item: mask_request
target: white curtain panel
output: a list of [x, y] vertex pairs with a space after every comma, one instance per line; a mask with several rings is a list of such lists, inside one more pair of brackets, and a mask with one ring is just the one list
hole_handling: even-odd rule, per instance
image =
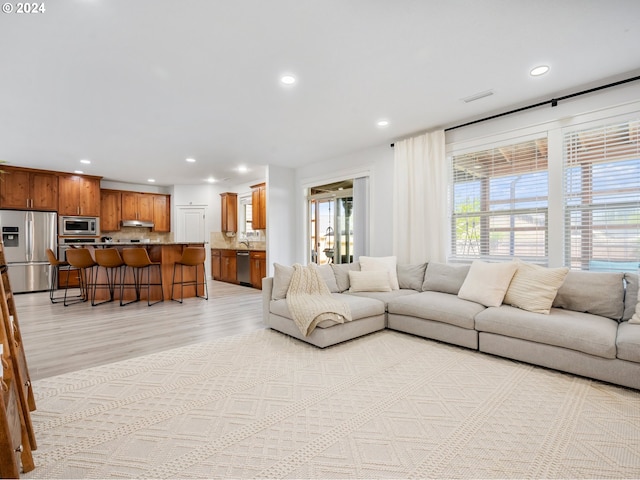
[[394, 146], [394, 251], [399, 263], [421, 263], [427, 261], [445, 262], [447, 255], [447, 245], [448, 219], [447, 206], [448, 170], [446, 163], [444, 129], [396, 142]]
[[360, 255], [369, 256], [369, 177], [360, 177], [353, 180], [353, 228], [354, 232], [353, 243], [353, 259], [356, 260]]

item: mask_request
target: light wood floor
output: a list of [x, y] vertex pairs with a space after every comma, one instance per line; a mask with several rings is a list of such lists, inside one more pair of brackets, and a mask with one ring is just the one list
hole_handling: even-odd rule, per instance
[[209, 280], [209, 301], [197, 298], [185, 299], [183, 304], [167, 301], [148, 307], [146, 301], [120, 307], [118, 301], [92, 307], [89, 302], [72, 305], [65, 307], [62, 303], [52, 304], [49, 299], [48, 292], [15, 295], [16, 307], [31, 379], [33, 380], [195, 343], [211, 340], [252, 330], [263, 328], [261, 294], [260, 290]]

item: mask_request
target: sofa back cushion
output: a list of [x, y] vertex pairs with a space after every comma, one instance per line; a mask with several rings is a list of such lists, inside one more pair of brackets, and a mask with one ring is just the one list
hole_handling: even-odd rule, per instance
[[287, 266], [276, 263], [274, 263], [274, 270], [272, 294], [272, 300], [278, 300], [286, 298], [287, 292], [293, 275], [294, 269], [292, 266]]
[[452, 265], [430, 261], [427, 265], [424, 280], [422, 287], [422, 291], [433, 291], [457, 295], [470, 269], [470, 265]]
[[616, 273], [581, 271], [569, 271], [553, 302], [553, 307], [594, 314], [617, 320], [622, 318], [624, 310], [624, 286], [623, 281], [624, 273]]
[[400, 289], [410, 289], [418, 291], [422, 291], [422, 287], [424, 280], [427, 263], [421, 264], [401, 264], [397, 265], [397, 275]]
[[350, 282], [348, 272], [352, 270], [356, 271], [360, 271], [360, 265], [358, 261], [353, 263], [343, 264], [331, 264], [332, 269], [335, 277], [337, 287], [339, 292], [343, 292], [349, 290], [350, 286]]
[[624, 321], [631, 319], [637, 311], [638, 315], [638, 321], [640, 324], [640, 312], [639, 283], [639, 274], [625, 273], [624, 280], [625, 278], [625, 295], [624, 306], [625, 304], [624, 313], [622, 319]]

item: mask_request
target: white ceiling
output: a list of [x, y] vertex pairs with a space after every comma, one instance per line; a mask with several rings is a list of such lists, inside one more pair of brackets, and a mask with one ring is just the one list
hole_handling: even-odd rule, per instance
[[[234, 185], [263, 178], [265, 164], [294, 167], [393, 142], [397, 138], [439, 127], [445, 127], [542, 99], [638, 74], [640, 66], [640, 0], [98, 0], [43, 0], [47, 11], [36, 14], [0, 14], [0, 159], [16, 165], [65, 171], [79, 169], [109, 180], [145, 184], [148, 178], [156, 178], [157, 185], [202, 184], [209, 175]], [[530, 77], [529, 70], [540, 63], [549, 65], [552, 71], [543, 77]], [[491, 89], [495, 95], [467, 104], [460, 99]], [[299, 82], [288, 88], [278, 82], [283, 73], [293, 73]], [[244, 176], [233, 170], [242, 163], [251, 170]], [[385, 117], [391, 124], [382, 130], [375, 123]], [[80, 167], [79, 159], [91, 159], [91, 165]], [[185, 163], [187, 156], [198, 160], [194, 165]]]

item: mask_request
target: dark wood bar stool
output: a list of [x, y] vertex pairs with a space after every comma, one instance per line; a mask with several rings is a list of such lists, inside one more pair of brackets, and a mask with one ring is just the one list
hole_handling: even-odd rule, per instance
[[[100, 305], [100, 304], [114, 301], [115, 296], [114, 294], [117, 276], [118, 280], [118, 284], [122, 285], [122, 269], [124, 262], [120, 254], [116, 248], [107, 248], [105, 249], [97, 249], [94, 253], [97, 266], [96, 278], [93, 291], [92, 306]], [[109, 299], [98, 302], [95, 302], [96, 292], [97, 288], [107, 288], [109, 291]], [[98, 283], [98, 275], [100, 267], [104, 268], [106, 275], [106, 283]]]
[[[71, 272], [77, 270], [76, 268], [71, 266], [68, 262], [59, 260], [51, 249], [47, 249], [46, 253], [47, 253], [48, 260], [51, 266], [51, 272], [49, 296], [51, 303], [59, 303], [64, 301], [64, 295], [56, 296], [55, 292], [58, 288], [59, 274], [60, 270], [66, 271], [67, 275], [71, 275]], [[81, 294], [68, 298], [73, 299], [77, 299], [81, 298]]]
[[88, 249], [84, 248], [71, 248], [66, 251], [66, 256], [68, 264], [77, 270], [77, 276], [80, 286], [80, 297], [74, 301], [68, 302], [67, 294], [69, 287], [69, 277], [68, 275], [65, 289], [64, 304], [66, 306], [76, 303], [87, 301], [95, 280], [95, 274], [94, 267], [97, 265]]
[[[175, 262], [174, 267], [172, 280], [171, 299], [183, 304], [183, 292], [184, 286], [195, 286], [195, 296], [201, 298], [208, 300], [208, 291], [205, 266], [206, 253], [204, 247], [186, 247], [183, 252], [180, 260]], [[195, 268], [195, 276], [194, 280], [184, 280], [184, 267]], [[179, 300], [174, 297], [174, 291], [175, 285], [180, 285], [181, 296]], [[198, 287], [204, 284], [204, 296], [198, 295]], [[202, 266], [202, 281], [198, 281], [198, 276], [199, 266]], [[176, 281], [176, 274], [178, 265], [180, 268], [180, 281]]]
[[[162, 282], [162, 270], [161, 263], [151, 261], [145, 248], [126, 248], [122, 250], [122, 256], [125, 266], [121, 284], [120, 301], [121, 307], [140, 300], [140, 293], [142, 288], [146, 288], [147, 292], [148, 307], [164, 300], [164, 294]], [[124, 294], [124, 289], [131, 287], [135, 288], [136, 296], [135, 300], [127, 302], [123, 302]], [[158, 286], [161, 292], [161, 299], [154, 302], [150, 302], [151, 294], [151, 287]], [[159, 281], [151, 283], [151, 268], [158, 267]], [[125, 284], [127, 269], [131, 269], [134, 280], [134, 284]], [[145, 285], [143, 281], [143, 275], [146, 270], [147, 281]]]

